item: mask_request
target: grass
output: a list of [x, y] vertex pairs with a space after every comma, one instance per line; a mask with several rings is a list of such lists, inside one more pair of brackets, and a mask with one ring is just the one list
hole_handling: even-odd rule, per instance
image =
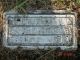
[[[8, 48], [0, 47], [0, 60], [6, 60], [4, 59], [9, 60], [36, 60], [36, 59], [40, 60], [43, 59], [41, 60], [47, 59], [45, 60], [49, 59], [47, 60], [52, 59], [53, 59], [53, 55], [54, 56], [52, 52], [51, 52], [40, 58], [39, 57], [43, 55], [49, 51], [50, 51], [49, 49], [48, 51], [43, 49], [43, 50], [38, 49], [36, 50], [28, 51], [30, 50], [23, 50], [20, 48], [14, 49], [12, 50]], [[46, 57], [47, 57], [47, 58], [46, 59]], [[48, 57], [49, 57], [49, 58], [48, 59]]]
[[79, 6], [80, 4], [80, 0], [76, 0], [76, 2]]

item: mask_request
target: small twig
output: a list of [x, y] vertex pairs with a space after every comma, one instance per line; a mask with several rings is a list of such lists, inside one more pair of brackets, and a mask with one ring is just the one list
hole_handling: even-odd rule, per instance
[[37, 60], [41, 59], [43, 57], [53, 51], [55, 50], [51, 50], [49, 51], [43, 55], [36, 59]]

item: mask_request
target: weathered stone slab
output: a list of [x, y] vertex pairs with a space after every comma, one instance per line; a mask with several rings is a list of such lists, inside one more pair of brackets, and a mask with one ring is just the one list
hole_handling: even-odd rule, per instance
[[[76, 48], [77, 42], [76, 43], [75, 29], [76, 31], [75, 23], [76, 17], [75, 19], [75, 14], [73, 13], [70, 14], [69, 12], [69, 14], [65, 13], [66, 14], [62, 13], [58, 14], [60, 13], [56, 14], [28, 14], [24, 15], [16, 14], [6, 14], [6, 26], [4, 26], [6, 29], [4, 33], [4, 44], [6, 47], [10, 47], [12, 48], [20, 46], [23, 47], [27, 47], [29, 49], [37, 48], [38, 47], [40, 48], [44, 47], [42, 48], [47, 47], [45, 48], [49, 47], [53, 48], [56, 47], [54, 48], [61, 47], [62, 49], [71, 48]], [[34, 47], [31, 47], [32, 46]]]

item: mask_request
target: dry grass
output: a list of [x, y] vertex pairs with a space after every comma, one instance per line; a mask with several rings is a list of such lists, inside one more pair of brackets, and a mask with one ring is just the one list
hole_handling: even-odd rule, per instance
[[[6, 60], [51, 60], [51, 59], [54, 59], [54, 57], [53, 57], [54, 55], [53, 55], [54, 54], [52, 50], [50, 53], [47, 54], [46, 53], [49, 52], [51, 50], [45, 51], [44, 49], [43, 50], [37, 49], [37, 50], [31, 50], [30, 52], [29, 50], [22, 50], [21, 48], [17, 48], [17, 49], [11, 50], [12, 49], [4, 48], [4, 47], [0, 47], [0, 60], [5, 60], [6, 59]], [[44, 55], [43, 57], [40, 56]], [[46, 55], [45, 54], [46, 54]], [[41, 57], [41, 58], [40, 58]], [[49, 58], [48, 58], [49, 57]]]

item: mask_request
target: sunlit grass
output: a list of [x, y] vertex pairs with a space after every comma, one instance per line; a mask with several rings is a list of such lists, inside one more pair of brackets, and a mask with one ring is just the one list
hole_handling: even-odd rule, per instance
[[76, 0], [76, 2], [79, 6], [80, 4], [80, 0]]

